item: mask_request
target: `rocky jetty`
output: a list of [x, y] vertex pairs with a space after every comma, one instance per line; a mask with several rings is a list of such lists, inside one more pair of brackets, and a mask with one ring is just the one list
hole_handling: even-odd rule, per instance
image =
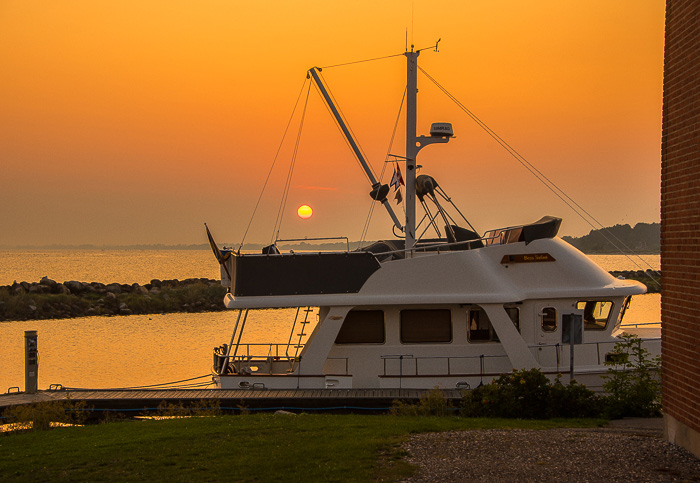
[[38, 282], [17, 282], [7, 286], [0, 286], [0, 321], [68, 318], [98, 315], [122, 315], [179, 312], [199, 312], [224, 310], [223, 299], [226, 292], [218, 280], [205, 279], [167, 280], [155, 280], [143, 285], [137, 283], [129, 284], [69, 281], [60, 283], [45, 277]]
[[660, 281], [661, 283], [661, 273], [657, 271], [647, 270], [646, 271], [639, 270], [635, 271], [613, 271], [609, 272], [613, 277], [639, 281], [647, 286], [647, 293], [659, 293], [661, 288]]

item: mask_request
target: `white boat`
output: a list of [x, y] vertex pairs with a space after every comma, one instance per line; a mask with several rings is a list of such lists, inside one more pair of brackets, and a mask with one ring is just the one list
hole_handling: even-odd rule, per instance
[[[551, 377], [570, 372], [572, 360], [575, 380], [595, 389], [602, 386], [601, 378], [631, 297], [647, 292], [642, 283], [614, 278], [579, 251], [556, 236], [562, 219], [547, 216], [533, 223], [490, 230], [480, 235], [459, 225], [445, 206], [451, 201], [433, 178], [416, 174], [418, 151], [429, 144], [449, 142], [453, 134], [450, 124], [434, 123], [429, 136], [416, 136], [417, 60], [421, 50], [404, 52], [407, 60], [406, 150], [405, 154], [406, 220], [400, 223], [386, 197], [390, 187], [376, 181], [314, 67], [310, 73], [372, 182], [372, 197], [384, 205], [401, 237], [353, 251], [304, 253], [281, 253], [274, 244], [257, 254], [215, 251], [221, 263], [222, 284], [230, 290], [223, 303], [237, 314], [230, 342], [214, 350], [214, 380], [220, 388], [312, 389], [343, 388], [467, 388], [490, 382], [493, 377], [517, 369], [537, 368]], [[244, 331], [249, 318], [262, 308], [298, 308], [291, 323], [288, 341], [259, 345], [257, 353], [245, 342]], [[660, 338], [645, 339], [645, 346], [653, 355], [660, 354]], [[422, 227], [432, 227], [440, 236], [429, 240], [416, 233]], [[416, 197], [427, 213], [416, 226]]]

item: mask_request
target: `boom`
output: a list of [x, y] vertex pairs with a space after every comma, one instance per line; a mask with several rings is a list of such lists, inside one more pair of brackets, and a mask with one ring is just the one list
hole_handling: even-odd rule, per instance
[[308, 71], [316, 84], [330, 110], [366, 174], [372, 184], [372, 189], [370, 196], [383, 204], [392, 220], [397, 228], [403, 231], [403, 227], [394, 212], [386, 196], [389, 191], [388, 185], [382, 185], [375, 177], [354, 138], [351, 134], [318, 74], [319, 68], [315, 67]]

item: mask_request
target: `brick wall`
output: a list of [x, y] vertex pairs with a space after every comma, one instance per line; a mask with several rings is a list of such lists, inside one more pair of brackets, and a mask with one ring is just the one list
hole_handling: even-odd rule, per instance
[[666, 7], [662, 150], [661, 242], [662, 300], [663, 407], [665, 413], [695, 432], [700, 432], [700, 0], [667, 0]]

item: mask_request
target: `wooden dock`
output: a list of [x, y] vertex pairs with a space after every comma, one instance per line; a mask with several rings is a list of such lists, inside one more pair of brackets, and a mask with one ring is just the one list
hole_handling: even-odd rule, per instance
[[[224, 411], [287, 409], [285, 410], [334, 411], [385, 411], [392, 406], [393, 401], [417, 402], [430, 391], [419, 389], [307, 389], [288, 390], [254, 389], [137, 389], [128, 390], [84, 389], [72, 390], [52, 390], [40, 391], [34, 394], [16, 393], [0, 395], [0, 412], [12, 406], [54, 401], [69, 401], [73, 403], [85, 403], [88, 407], [98, 411], [139, 411], [146, 412], [155, 410], [162, 405], [181, 405], [191, 408], [201, 401], [203, 407], [219, 406]], [[442, 390], [444, 397], [457, 405], [462, 396], [460, 390]]]

